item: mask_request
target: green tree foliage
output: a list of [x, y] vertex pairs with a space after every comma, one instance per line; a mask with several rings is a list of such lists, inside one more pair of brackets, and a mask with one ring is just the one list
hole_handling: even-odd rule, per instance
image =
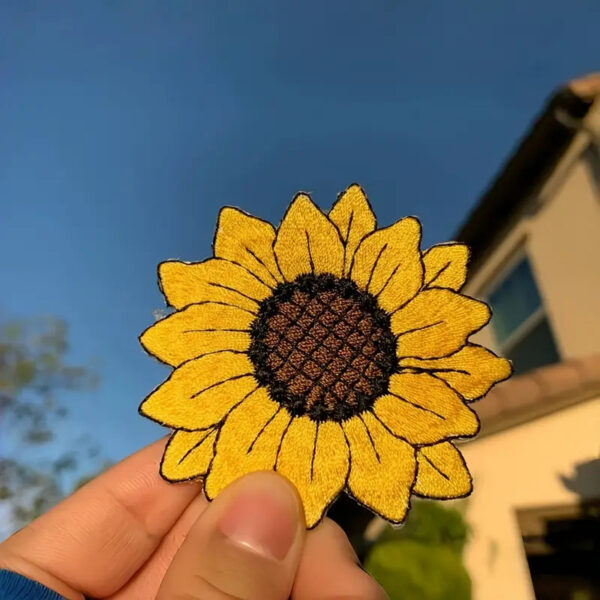
[[92, 457], [99, 452], [89, 439], [82, 439], [77, 452], [66, 452], [42, 463], [34, 465], [24, 458], [32, 449], [44, 447], [53, 440], [53, 425], [68, 413], [59, 399], [60, 393], [66, 390], [87, 390], [97, 386], [97, 375], [87, 368], [66, 363], [68, 347], [68, 329], [64, 321], [51, 317], [8, 322], [0, 325], [0, 431], [5, 449], [7, 438], [15, 451], [11, 457], [0, 456], [0, 501], [10, 506], [15, 526], [19, 527], [46, 510], [61, 498], [59, 479], [63, 473], [76, 469], [82, 451]]
[[469, 530], [460, 511], [455, 508], [448, 508], [437, 502], [431, 501], [415, 501], [405, 526], [399, 529], [386, 528], [369, 553], [365, 562], [365, 567], [383, 586], [392, 600], [471, 600], [471, 584], [469, 576], [462, 562], [462, 552], [468, 538]]

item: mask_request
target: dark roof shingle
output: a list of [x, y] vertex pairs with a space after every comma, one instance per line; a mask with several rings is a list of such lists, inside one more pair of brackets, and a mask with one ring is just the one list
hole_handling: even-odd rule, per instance
[[600, 396], [600, 354], [583, 358], [579, 358], [540, 368], [530, 373], [515, 377], [494, 387], [486, 397], [474, 406], [482, 422], [481, 435], [487, 435], [550, 413], [576, 403]]

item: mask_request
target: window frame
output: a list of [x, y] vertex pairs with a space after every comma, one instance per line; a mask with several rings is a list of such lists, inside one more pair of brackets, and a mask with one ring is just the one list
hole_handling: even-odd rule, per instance
[[496, 333], [492, 320], [490, 327], [496, 348], [502, 356], [506, 356], [536, 328], [545, 318], [548, 322], [558, 356], [560, 357], [560, 352], [554, 330], [541, 288], [538, 283], [531, 257], [523, 243], [512, 252], [503, 265], [494, 275], [491, 280], [483, 289], [483, 296], [488, 304], [493, 308], [490, 298], [497, 289], [505, 282], [521, 261], [527, 260], [531, 268], [533, 280], [540, 298], [540, 306], [515, 328], [504, 341], [500, 342]]

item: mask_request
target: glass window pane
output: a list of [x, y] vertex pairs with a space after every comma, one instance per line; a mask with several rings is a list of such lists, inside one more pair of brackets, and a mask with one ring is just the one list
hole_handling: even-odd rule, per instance
[[544, 318], [533, 330], [506, 353], [505, 356], [513, 361], [515, 376], [542, 366], [555, 363], [560, 360], [552, 332], [547, 318]]
[[489, 297], [493, 313], [492, 324], [497, 341], [501, 343], [522, 323], [537, 309], [541, 306], [541, 299], [533, 275], [529, 261], [525, 258], [509, 274]]

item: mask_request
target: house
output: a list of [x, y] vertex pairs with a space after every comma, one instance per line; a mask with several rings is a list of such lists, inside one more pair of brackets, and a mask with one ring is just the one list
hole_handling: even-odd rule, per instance
[[470, 274], [463, 293], [489, 301], [495, 314], [490, 325], [471, 339], [513, 360], [516, 376], [494, 388], [484, 400], [474, 405], [482, 421], [481, 436], [461, 447], [474, 478], [474, 492], [467, 502], [466, 515], [473, 531], [464, 559], [473, 581], [473, 600], [596, 600], [600, 593], [600, 74], [571, 82], [552, 97], [457, 234], [472, 250]]

